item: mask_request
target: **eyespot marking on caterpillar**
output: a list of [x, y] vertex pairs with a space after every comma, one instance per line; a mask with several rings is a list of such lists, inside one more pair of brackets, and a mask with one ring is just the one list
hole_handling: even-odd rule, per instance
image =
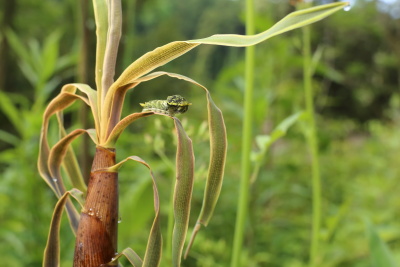
[[171, 95], [173, 96], [168, 96], [167, 100], [154, 100], [143, 103], [139, 103], [143, 108], [142, 112], [152, 112], [164, 114], [171, 116], [173, 116], [177, 114], [185, 113], [188, 109], [191, 104], [183, 97], [179, 95]]

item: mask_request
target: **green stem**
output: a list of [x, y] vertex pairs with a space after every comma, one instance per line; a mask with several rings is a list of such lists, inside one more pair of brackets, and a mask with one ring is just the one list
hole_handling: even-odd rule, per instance
[[[235, 229], [231, 262], [231, 267], [241, 266], [240, 259], [243, 243], [245, 228], [245, 224], [248, 210], [250, 178], [251, 165], [250, 158], [252, 140], [253, 100], [253, 94], [254, 60], [255, 50], [254, 46], [246, 47], [245, 64], [245, 76], [246, 84], [244, 96], [244, 115], [242, 135], [242, 149], [241, 172], [241, 176], [239, 197]], [[254, 34], [254, 0], [246, 0], [246, 34], [250, 35]]]
[[310, 255], [310, 266], [316, 266], [319, 247], [319, 238], [321, 219], [321, 182], [319, 164], [318, 141], [314, 113], [312, 79], [312, 69], [310, 41], [310, 27], [303, 27], [303, 48], [304, 70], [303, 74], [305, 95], [306, 109], [309, 117], [309, 121], [307, 139], [311, 154], [312, 166], [312, 229]]

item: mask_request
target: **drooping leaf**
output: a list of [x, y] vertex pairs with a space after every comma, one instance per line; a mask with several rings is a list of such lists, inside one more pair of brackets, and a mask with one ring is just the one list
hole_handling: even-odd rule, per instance
[[[96, 90], [92, 89], [89, 85], [85, 84], [77, 83], [71, 83], [73, 84], [68, 84], [63, 87], [61, 91], [66, 91], [75, 93], [76, 89], [85, 94], [87, 97], [89, 104], [88, 104], [91, 109], [94, 120], [96, 132], [100, 130], [99, 114], [98, 109], [97, 97], [97, 93]], [[95, 140], [92, 138], [97, 145], [98, 143], [98, 138]], [[100, 133], [97, 133], [97, 138], [99, 134]]]
[[152, 177], [154, 202], [155, 217], [153, 223], [149, 236], [145, 254], [143, 262], [141, 265], [138, 265], [140, 258], [130, 249], [127, 250], [128, 256], [124, 254], [128, 259], [134, 266], [151, 267], [158, 267], [161, 259], [162, 249], [162, 239], [159, 214], [160, 210], [159, 203], [159, 196], [156, 181], [153, 173], [151, 168], [144, 160], [139, 157], [135, 156], [131, 156], [110, 167], [106, 171], [117, 171], [123, 164], [129, 160], [132, 160], [142, 164], [148, 168]]
[[48, 166], [50, 173], [51, 177], [53, 177], [54, 182], [57, 186], [62, 194], [65, 192], [63, 181], [61, 175], [61, 165], [66, 154], [69, 146], [72, 141], [87, 131], [82, 129], [76, 129], [64, 137], [55, 144], [50, 151], [49, 156], [48, 162]]
[[54, 210], [52, 218], [46, 247], [44, 252], [43, 263], [43, 267], [55, 267], [60, 265], [60, 247], [59, 232], [62, 214], [65, 204], [69, 195], [69, 192], [65, 192], [65, 194], [60, 197], [58, 201]]
[[191, 240], [185, 254], [185, 257], [189, 251], [190, 247], [194, 240], [195, 236], [200, 228], [200, 224], [207, 225], [213, 213], [221, 190], [227, 150], [227, 143], [226, 130], [222, 114], [219, 108], [215, 105], [207, 88], [190, 78], [179, 74], [164, 72], [155, 72], [135, 80], [136, 83], [148, 81], [163, 75], [167, 75], [174, 78], [185, 80], [198, 86], [205, 90], [207, 99], [208, 116], [210, 140], [210, 161], [207, 181], [203, 201], [202, 209], [200, 213], [196, 227], [192, 234]]
[[[72, 146], [68, 146], [66, 153], [63, 160], [63, 168], [67, 174], [69, 179], [70, 180], [73, 187], [78, 189], [82, 191], [82, 192], [86, 192], [87, 188], [87, 187], [84, 180], [82, 172], [79, 166], [77, 158]], [[58, 124], [60, 131], [60, 139], [65, 137], [67, 134], [63, 124], [63, 117], [62, 112], [58, 112], [57, 115], [58, 120]]]
[[54, 209], [50, 226], [47, 243], [44, 252], [43, 263], [43, 267], [53, 267], [60, 266], [60, 241], [59, 236], [61, 219], [63, 210], [65, 205], [67, 201], [70, 201], [68, 197], [70, 195], [77, 199], [81, 199], [82, 192], [75, 189], [70, 191], [65, 192], [59, 199]]
[[255, 35], [247, 36], [232, 34], [217, 34], [206, 38], [188, 41], [188, 43], [194, 43], [218, 45], [241, 47], [251, 46], [283, 33], [314, 23], [340, 10], [349, 5], [349, 2], [337, 2], [335, 3], [327, 4], [296, 11], [291, 13], [272, 26], [271, 28], [261, 33]]
[[194, 172], [194, 157], [192, 145], [192, 142], [185, 132], [179, 120], [174, 117], [175, 127], [177, 131], [178, 141], [176, 156], [176, 170], [177, 170], [174, 194], [174, 218], [175, 220], [172, 239], [172, 266], [179, 267], [181, 262], [183, 248], [186, 237], [188, 227], [190, 212], [190, 206], [193, 186]]
[[[113, 97], [116, 92], [125, 86], [134, 82], [139, 78], [148, 73], [156, 68], [161, 66], [186, 53], [200, 44], [206, 44], [230, 46], [243, 47], [255, 45], [277, 35], [318, 21], [347, 6], [348, 2], [335, 2], [337, 3], [328, 4], [310, 8], [293, 12], [285, 17], [269, 29], [259, 34], [248, 36], [229, 34], [223, 34], [215, 35], [202, 39], [172, 42], [147, 53], [132, 63], [111, 86], [104, 100], [104, 104], [101, 116], [104, 125], [110, 116]], [[101, 126], [104, 130], [105, 125]]]
[[[72, 132], [64, 137], [50, 150], [48, 162], [48, 167], [50, 174], [57, 189], [60, 194], [64, 194], [65, 190], [64, 184], [61, 175], [61, 165], [66, 154], [68, 150], [69, 144], [76, 138], [82, 134], [87, 132], [86, 130], [78, 129]], [[71, 227], [76, 234], [79, 222], [79, 214], [72, 202], [67, 201], [66, 208]]]
[[47, 163], [48, 163], [49, 153], [50, 149], [48, 144], [47, 137], [48, 126], [50, 117], [56, 113], [66, 108], [79, 98], [88, 104], [88, 100], [81, 96], [68, 92], [61, 92], [58, 96], [51, 101], [44, 112], [40, 140], [39, 148], [38, 167], [39, 172], [42, 177], [59, 198], [61, 196], [54, 181], [50, 174]]

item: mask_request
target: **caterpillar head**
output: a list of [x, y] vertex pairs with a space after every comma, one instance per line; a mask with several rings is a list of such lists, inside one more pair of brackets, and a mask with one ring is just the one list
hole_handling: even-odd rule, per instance
[[180, 113], [185, 113], [188, 109], [188, 108], [191, 104], [183, 97], [179, 95], [171, 95], [173, 96], [168, 96], [167, 100], [167, 104], [170, 112], [171, 114]]

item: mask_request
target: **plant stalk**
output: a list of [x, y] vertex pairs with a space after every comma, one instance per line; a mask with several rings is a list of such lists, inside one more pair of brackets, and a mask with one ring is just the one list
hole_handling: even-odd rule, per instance
[[118, 215], [118, 173], [101, 170], [115, 165], [115, 150], [97, 147], [91, 171], [87, 194], [86, 201], [81, 213], [81, 216], [76, 237], [74, 260], [74, 267], [98, 267], [111, 261], [117, 251], [117, 237]]
[[[251, 166], [250, 157], [252, 141], [253, 107], [254, 68], [255, 47], [251, 46], [246, 48], [245, 59], [245, 78], [246, 82], [244, 96], [244, 113], [242, 135], [242, 148], [241, 171], [241, 175], [239, 196], [235, 228], [231, 261], [231, 267], [236, 267], [241, 266], [240, 259], [245, 231], [245, 224], [248, 212], [250, 179]], [[254, 22], [254, 0], [246, 0], [246, 35], [253, 35], [255, 31]]]
[[312, 85], [312, 64], [311, 59], [310, 36], [310, 27], [309, 26], [302, 28], [303, 38], [303, 76], [305, 95], [306, 110], [308, 114], [308, 131], [306, 135], [307, 140], [311, 155], [312, 165], [312, 223], [311, 236], [310, 259], [310, 266], [316, 266], [319, 248], [319, 238], [321, 219], [321, 183], [319, 163], [318, 142], [315, 119], [315, 113], [313, 101], [314, 97]]

